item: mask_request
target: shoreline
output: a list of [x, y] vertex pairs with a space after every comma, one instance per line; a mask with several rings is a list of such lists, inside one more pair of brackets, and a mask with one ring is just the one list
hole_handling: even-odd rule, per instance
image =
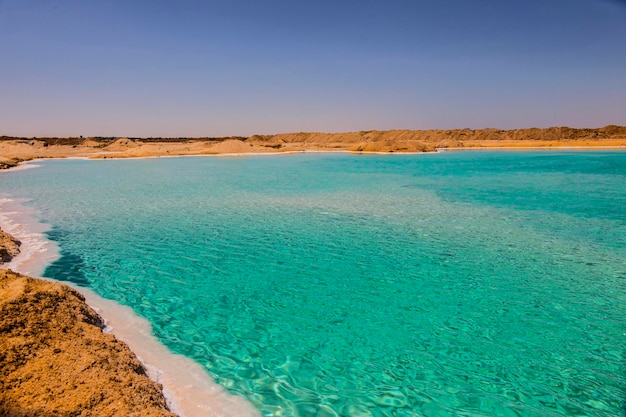
[[461, 147], [439, 148], [437, 150], [438, 152], [453, 151], [487, 151], [492, 150], [505, 151], [509, 150], [514, 151], [522, 151], [526, 150], [531, 151], [565, 151], [570, 150], [591, 151], [604, 150], [609, 151], [613, 150], [617, 151], [622, 150], [626, 150], [626, 145], [608, 146], [596, 146], [592, 145], [588, 146], [567, 146], [562, 146], [505, 146], [497, 147], [499, 146], [485, 147]]
[[[42, 277], [45, 267], [58, 257], [58, 246], [45, 238], [46, 225], [37, 222], [33, 212], [22, 213], [18, 208], [21, 202], [5, 198], [0, 200], [0, 229], [22, 242], [21, 251], [8, 262], [0, 264], [0, 270], [14, 271], [19, 274], [76, 291], [83, 297], [85, 305], [94, 310], [104, 323], [103, 334], [110, 334], [120, 341], [126, 344], [132, 353], [140, 362], [150, 380], [162, 386], [162, 395], [170, 411], [181, 417], [198, 417], [219, 416], [230, 417], [259, 416], [259, 412], [242, 397], [231, 394], [215, 382], [208, 372], [200, 365], [186, 357], [173, 353], [153, 336], [150, 323], [137, 315], [131, 308], [101, 297], [88, 288], [79, 287], [67, 282], [57, 281]], [[133, 394], [134, 388], [128, 388], [128, 395]], [[30, 250], [29, 245], [37, 246], [37, 250]], [[12, 210], [6, 211], [7, 203]], [[38, 335], [45, 338], [49, 335]]]
[[115, 160], [133, 160], [171, 158], [229, 158], [251, 157], [258, 156], [285, 156], [307, 154], [332, 154], [369, 155], [393, 155], [400, 156], [434, 154], [446, 152], [477, 151], [560, 151], [626, 151], [626, 145], [610, 146], [599, 146], [592, 145], [588, 146], [499, 146], [477, 147], [455, 147], [435, 148], [434, 150], [418, 152], [400, 152], [333, 150], [306, 150], [275, 152], [253, 152], [231, 153], [199, 154], [176, 154], [141, 156], [120, 156], [116, 157], [112, 155], [106, 158], [95, 158], [87, 156], [70, 156], [40, 157], [22, 160], [14, 166], [6, 167], [0, 166], [0, 171], [8, 172], [40, 167], [35, 163], [42, 161], [51, 160], [79, 160], [92, 161]]
[[86, 304], [83, 296], [71, 287], [59, 283], [30, 277], [5, 269], [0, 269], [0, 345], [2, 356], [0, 363], [0, 414], [9, 417], [44, 415], [83, 415], [106, 416], [123, 415], [175, 417], [162, 394], [160, 385], [148, 378], [144, 367], [125, 343], [102, 331], [104, 324], [95, 311]]
[[101, 138], [24, 138], [0, 136], [0, 169], [7, 169], [29, 160], [55, 158], [119, 159], [128, 158], [194, 156], [217, 156], [274, 155], [310, 152], [345, 152], [359, 154], [412, 154], [450, 150], [529, 149], [626, 149], [626, 126], [609, 125], [601, 128], [580, 128], [556, 127], [540, 129], [536, 128], [506, 130], [494, 129], [410, 130], [368, 131], [337, 133], [304, 132], [269, 135], [254, 135], [247, 137], [202, 138], [131, 138], [117, 137]]

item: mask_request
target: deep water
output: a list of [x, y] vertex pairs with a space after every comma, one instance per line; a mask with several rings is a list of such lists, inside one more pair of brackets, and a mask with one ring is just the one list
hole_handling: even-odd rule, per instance
[[62, 257], [48, 267], [44, 275], [77, 283], [133, 309], [152, 323], [156, 336], [173, 351], [189, 356], [207, 368], [219, 384], [248, 398], [265, 416], [616, 416], [624, 414], [626, 396], [625, 357], [626, 329], [626, 152], [502, 152], [471, 151], [416, 155], [364, 155], [330, 154], [91, 161], [55, 160], [37, 162], [41, 168], [5, 173], [0, 177], [0, 195], [25, 199], [52, 228], [48, 237], [58, 242]]

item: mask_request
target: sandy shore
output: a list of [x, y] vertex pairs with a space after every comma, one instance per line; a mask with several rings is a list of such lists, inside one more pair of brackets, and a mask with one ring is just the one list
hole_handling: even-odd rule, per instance
[[[104, 321], [94, 310], [87, 306], [82, 295], [66, 285], [29, 277], [8, 270], [0, 269], [0, 415], [9, 417], [59, 415], [117, 416], [122, 415], [175, 417], [168, 409], [160, 385], [150, 379], [142, 365], [127, 345], [110, 334], [103, 333]], [[2, 262], [7, 262], [19, 253], [19, 242], [11, 236], [0, 230], [0, 251], [3, 255]]]
[[[100, 297], [86, 289], [26, 276], [6, 269], [0, 269], [0, 415], [9, 417], [50, 415], [69, 416], [87, 415], [92, 416], [175, 416], [170, 410], [184, 417], [233, 417], [258, 416], [258, 412], [243, 398], [232, 395], [215, 383], [206, 370], [190, 359], [172, 353], [154, 338], [150, 324], [128, 308]], [[3, 256], [0, 268], [10, 266], [37, 276], [42, 270], [38, 256], [29, 255], [29, 246], [38, 247], [43, 235], [14, 222], [8, 222], [5, 215], [3, 220], [15, 234], [25, 239], [23, 243], [0, 229], [0, 252]], [[49, 259], [47, 248], [42, 258]], [[24, 216], [18, 216], [21, 221], [28, 221]]]
[[602, 128], [586, 129], [576, 129], [564, 127], [505, 130], [491, 129], [421, 130], [364, 131], [341, 133], [293, 133], [270, 135], [255, 135], [248, 137], [206, 138], [176, 138], [172, 139], [154, 138], [20, 138], [0, 136], [0, 169], [12, 167], [22, 161], [40, 158], [64, 158], [68, 157], [111, 158], [233, 154], [297, 152], [306, 151], [393, 152], [427, 152], [439, 149], [526, 148], [589, 148], [626, 147], [626, 127], [610, 125]]

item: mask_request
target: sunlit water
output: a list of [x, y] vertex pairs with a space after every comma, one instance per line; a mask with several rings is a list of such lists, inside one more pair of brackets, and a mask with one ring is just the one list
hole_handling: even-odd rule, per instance
[[40, 168], [4, 173], [0, 177], [0, 197], [23, 198], [51, 228], [47, 236], [58, 243], [62, 257], [47, 268], [45, 276], [76, 283], [132, 308], [152, 323], [156, 337], [173, 351], [195, 359], [229, 390], [244, 396], [267, 416], [622, 416], [626, 395], [624, 347], [626, 343], [626, 152], [545, 152], [457, 152], [418, 155], [364, 156], [326, 154], [229, 158], [187, 158], [102, 161], [67, 160], [39, 161]]

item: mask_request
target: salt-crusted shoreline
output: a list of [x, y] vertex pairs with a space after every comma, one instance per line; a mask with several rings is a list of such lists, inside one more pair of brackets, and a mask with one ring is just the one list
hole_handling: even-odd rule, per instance
[[[232, 395], [216, 384], [202, 367], [186, 357], [173, 354], [152, 336], [150, 324], [135, 314], [131, 309], [100, 297], [88, 290], [42, 279], [25, 276], [10, 270], [0, 269], [0, 416], [73, 415], [112, 416], [124, 415], [149, 416], [175, 416], [172, 411], [183, 417], [238, 416], [258, 416], [258, 411], [242, 398]], [[24, 257], [14, 250], [17, 240], [5, 232], [0, 232], [0, 247], [11, 253], [5, 260], [17, 255], [16, 260]], [[38, 270], [22, 258], [21, 262], [9, 264]], [[22, 229], [13, 224], [12, 228], [23, 234]]]
[[[168, 409], [159, 384], [149, 379], [144, 368], [126, 344], [103, 332], [104, 320], [86, 304], [83, 295], [65, 285], [25, 276], [10, 270], [0, 269], [0, 415], [7, 416], [54, 415], [82, 415], [107, 416], [126, 415], [176, 417]], [[0, 229], [0, 251], [3, 255], [0, 265], [8, 263], [19, 254], [20, 241]]]

